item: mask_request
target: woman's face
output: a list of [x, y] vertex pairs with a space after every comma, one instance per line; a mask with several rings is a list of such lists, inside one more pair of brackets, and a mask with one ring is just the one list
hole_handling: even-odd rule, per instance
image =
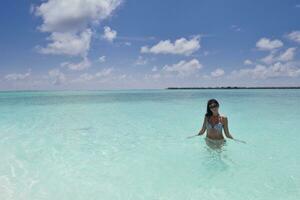
[[219, 107], [216, 103], [213, 103], [209, 105], [210, 110], [213, 112], [217, 112]]

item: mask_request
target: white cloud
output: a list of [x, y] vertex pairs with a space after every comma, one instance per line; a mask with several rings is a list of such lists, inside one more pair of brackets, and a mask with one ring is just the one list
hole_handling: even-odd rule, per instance
[[127, 46], [131, 46], [131, 42], [125, 42], [124, 44]]
[[293, 63], [286, 63], [284, 64], [280, 62], [278, 62], [274, 64], [267, 68], [267, 74], [266, 72], [267, 77], [280, 77], [278, 76], [292, 77], [299, 76], [300, 74], [300, 68], [295, 67], [295, 64]]
[[203, 55], [206, 56], [207, 56], [211, 53], [208, 51], [204, 51]]
[[225, 73], [223, 69], [219, 68], [218, 67], [215, 71], [211, 72], [211, 76], [214, 77], [219, 77], [224, 75]]
[[128, 75], [126, 74], [122, 74], [118, 76], [118, 79], [121, 79], [119, 80], [127, 78]]
[[70, 70], [79, 71], [89, 68], [91, 65], [91, 63], [88, 58], [84, 57], [82, 61], [78, 63], [75, 63], [65, 62], [61, 64], [62, 67], [66, 67], [70, 69]]
[[59, 85], [65, 82], [66, 81], [66, 77], [65, 77], [64, 73], [63, 73], [58, 69], [53, 69], [49, 71], [48, 74], [52, 82], [52, 84], [57, 85]]
[[178, 39], [173, 43], [169, 40], [161, 41], [157, 44], [149, 48], [148, 46], [143, 46], [141, 49], [141, 53], [145, 53], [162, 54], [169, 54], [186, 55], [186, 56], [190, 55], [194, 52], [198, 50], [200, 47], [200, 38], [201, 37], [197, 36], [189, 40], [182, 38]]
[[73, 80], [73, 82], [84, 82], [94, 80], [98, 79], [96, 80], [99, 80], [101, 78], [107, 78], [111, 76], [113, 71], [113, 68], [105, 68], [98, 72], [93, 74], [85, 73], [81, 74], [78, 79]]
[[106, 60], [106, 56], [102, 56], [98, 58], [98, 60], [100, 63], [104, 63]]
[[274, 52], [271, 52], [270, 54], [265, 57], [261, 59], [260, 60], [265, 63], [268, 64], [270, 64], [276, 61], [275, 54], [274, 56]]
[[300, 31], [294, 31], [290, 33], [286, 36], [291, 40], [299, 43], [300, 43]]
[[157, 67], [158, 66], [154, 66], [151, 71], [156, 72], [158, 70]]
[[240, 32], [241, 30], [241, 28], [236, 25], [231, 25], [231, 29], [237, 32]]
[[89, 26], [93, 24], [97, 24], [101, 21], [109, 17], [116, 8], [121, 4], [122, 0], [46, 0], [40, 5], [35, 7], [35, 14], [41, 17], [43, 21], [42, 25], [40, 26], [40, 30], [46, 32], [75, 32], [85, 30]]
[[116, 31], [111, 29], [110, 27], [106, 26], [104, 28], [104, 32], [102, 37], [108, 41], [112, 42], [116, 37], [117, 36], [117, 32]]
[[5, 75], [5, 76], [4, 78], [9, 81], [12, 80], [23, 80], [27, 78], [31, 75], [31, 70], [30, 68], [27, 72], [22, 74], [23, 73], [14, 73]]
[[162, 78], [162, 74], [158, 73], [154, 73], [156, 74], [145, 74], [144, 78], [146, 79], [155, 80]]
[[235, 70], [231, 72], [230, 76], [240, 78], [249, 77], [253, 79], [265, 79], [275, 77], [295, 77], [300, 76], [300, 68], [296, 66], [299, 64], [291, 62], [285, 63], [277, 62], [274, 64], [269, 66], [269, 67], [262, 65], [257, 65], [253, 68], [249, 68], [245, 69]]
[[193, 59], [189, 61], [185, 61], [183, 60], [177, 63], [170, 66], [169, 65], [165, 65], [162, 69], [163, 72], [174, 73], [178, 74], [180, 76], [186, 76], [190, 75], [198, 70], [202, 68], [202, 63], [201, 65], [197, 59]]
[[296, 48], [288, 48], [287, 50], [280, 55], [279, 54], [278, 60], [281, 61], [288, 61], [293, 60], [295, 54]]
[[159, 74], [154, 74], [152, 77], [155, 79], [158, 79], [162, 76]]
[[273, 50], [279, 48], [283, 46], [283, 44], [280, 40], [274, 39], [276, 40], [271, 40], [267, 38], [262, 38], [256, 43], [256, 47], [260, 50]]
[[250, 60], [248, 59], [247, 58], [244, 62], [245, 65], [250, 65], [254, 63]]
[[92, 35], [92, 33], [90, 29], [88, 29], [84, 31], [79, 35], [72, 33], [60, 33], [56, 32], [52, 33], [48, 39], [48, 40], [52, 41], [44, 48], [39, 48], [39, 51], [44, 54], [58, 54], [56, 55], [64, 54], [74, 56], [82, 55], [80, 56], [86, 56], [88, 51], [90, 47], [90, 43]]
[[87, 73], [83, 73], [85, 74], [81, 74], [79, 78], [81, 80], [85, 81], [89, 81], [95, 78], [95, 76]]
[[148, 62], [149, 61], [141, 56], [140, 55], [136, 61], [135, 60], [135, 65], [146, 65]]
[[48, 39], [50, 42], [44, 47], [38, 47], [40, 53], [49, 54], [64, 55], [79, 56], [86, 57], [90, 48], [91, 38], [94, 35], [91, 30], [103, 20], [111, 16], [113, 12], [122, 2], [122, 0], [43, 0], [40, 4], [32, 9], [36, 16], [41, 17], [42, 23], [38, 30], [50, 33]]
[[113, 69], [114, 68], [106, 68], [100, 71], [95, 74], [96, 77], [104, 77], [108, 76], [112, 73]]
[[296, 48], [288, 48], [288, 49], [277, 56], [274, 54], [277, 52], [273, 51], [267, 56], [261, 59], [261, 61], [267, 64], [271, 64], [278, 61], [282, 61], [285, 62], [293, 60], [295, 54]]
[[244, 77], [250, 77], [255, 79], [258, 78], [264, 78], [267, 71], [267, 68], [265, 66], [261, 65], [256, 65], [255, 68], [251, 68], [236, 70], [232, 71], [231, 74], [232, 75], [235, 77], [241, 78]]

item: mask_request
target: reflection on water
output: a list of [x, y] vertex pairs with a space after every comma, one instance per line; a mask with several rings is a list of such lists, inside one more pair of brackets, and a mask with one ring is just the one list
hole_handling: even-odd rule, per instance
[[208, 146], [212, 149], [217, 151], [221, 151], [223, 146], [227, 145], [226, 144], [226, 140], [225, 139], [221, 140], [214, 140], [207, 137], [206, 136], [205, 141], [207, 145]]
[[220, 141], [212, 141], [211, 139], [205, 138], [205, 141], [207, 145], [205, 147], [207, 153], [205, 157], [203, 163], [204, 167], [207, 172], [210, 172], [210, 178], [219, 174], [219, 172], [223, 172], [228, 171], [230, 167], [229, 162], [234, 163], [226, 154], [226, 149], [227, 143], [226, 145], [226, 140]]

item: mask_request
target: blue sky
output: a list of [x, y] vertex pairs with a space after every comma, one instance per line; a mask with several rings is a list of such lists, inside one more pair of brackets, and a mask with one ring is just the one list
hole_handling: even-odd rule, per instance
[[0, 90], [100, 89], [161, 88], [172, 86], [182, 87], [196, 86], [300, 86], [300, 62], [299, 58], [300, 34], [300, 1], [292, 0], [273, 0], [251, 1], [229, 0], [225, 1], [207, 0], [164, 1], [152, 0], [40, 0], [30, 1], [2, 0], [0, 10]]

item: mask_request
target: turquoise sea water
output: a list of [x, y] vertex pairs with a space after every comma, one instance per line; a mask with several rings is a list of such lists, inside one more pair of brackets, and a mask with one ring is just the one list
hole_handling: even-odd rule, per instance
[[[255, 90], [151, 90], [95, 91], [23, 92], [0, 92], [0, 200], [52, 200], [56, 199], [67, 200], [150, 199], [170, 199], [174, 200], [197, 199], [221, 200], [250, 199], [260, 200], [276, 199], [295, 200], [300, 198], [300, 133], [299, 129], [300, 117], [300, 90], [261, 89]], [[232, 135], [247, 142], [243, 144], [227, 139], [227, 144], [220, 150], [211, 150], [205, 143], [204, 136], [186, 139], [186, 137], [197, 133], [201, 127], [206, 109], [206, 103], [209, 98], [216, 98], [220, 104], [219, 112], [228, 117], [229, 129]]]

